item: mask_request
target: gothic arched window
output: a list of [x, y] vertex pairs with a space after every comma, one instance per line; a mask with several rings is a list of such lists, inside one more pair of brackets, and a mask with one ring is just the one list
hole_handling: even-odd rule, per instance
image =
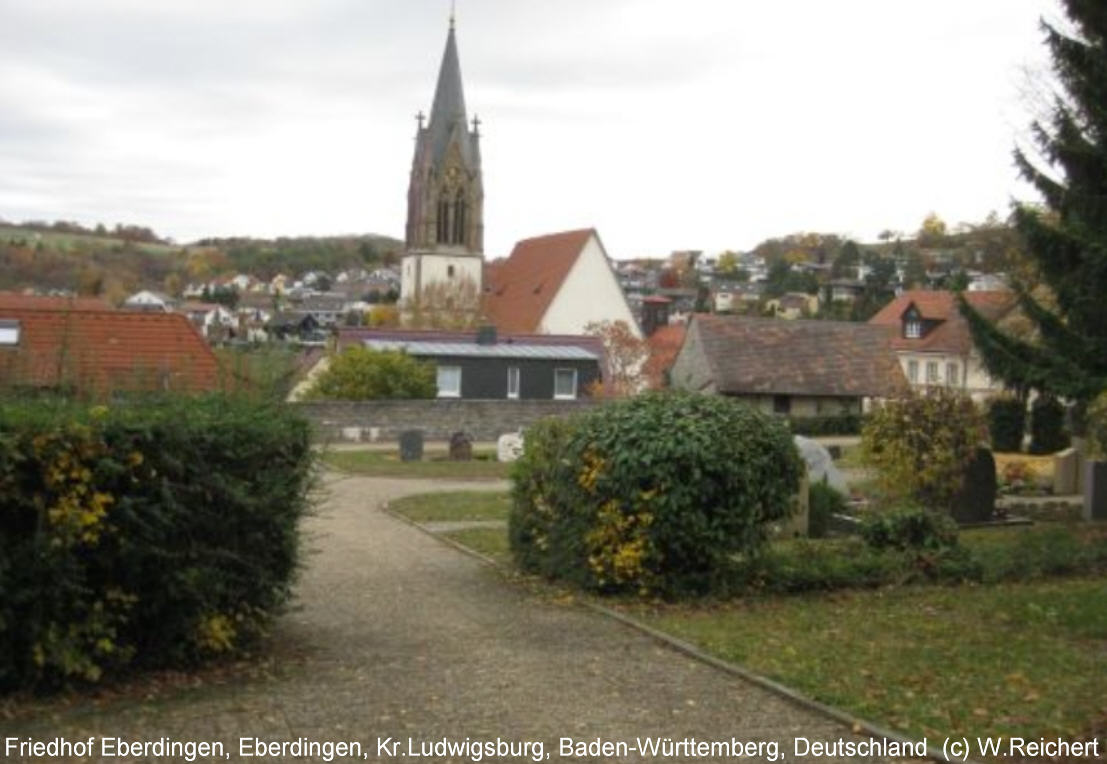
[[460, 245], [465, 243], [466, 220], [467, 212], [466, 203], [463, 191], [459, 189], [454, 206], [453, 229], [452, 243]]
[[437, 209], [436, 242], [443, 244], [450, 243], [450, 226], [449, 216], [451, 205], [444, 193], [438, 202]]

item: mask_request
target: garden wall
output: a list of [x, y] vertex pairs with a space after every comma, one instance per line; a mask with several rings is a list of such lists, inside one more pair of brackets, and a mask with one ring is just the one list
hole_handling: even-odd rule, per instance
[[316, 440], [328, 442], [396, 442], [402, 430], [421, 429], [428, 440], [446, 440], [455, 432], [462, 431], [479, 441], [493, 441], [503, 434], [516, 431], [546, 417], [562, 417], [581, 412], [601, 403], [593, 399], [563, 400], [389, 400], [346, 402], [305, 402], [294, 404], [294, 408], [312, 423]]

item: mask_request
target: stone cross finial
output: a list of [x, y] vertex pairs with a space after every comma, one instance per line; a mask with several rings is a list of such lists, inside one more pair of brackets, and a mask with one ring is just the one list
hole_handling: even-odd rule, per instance
[[420, 110], [417, 114], [416, 117], [418, 128], [421, 130], [423, 127], [425, 118], [425, 114]]
[[478, 115], [475, 115], [472, 121], [473, 133], [479, 136], [479, 128], [482, 123]]

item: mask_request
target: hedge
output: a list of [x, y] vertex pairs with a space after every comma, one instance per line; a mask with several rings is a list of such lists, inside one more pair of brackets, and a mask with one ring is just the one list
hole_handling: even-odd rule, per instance
[[842, 414], [840, 415], [831, 415], [789, 418], [792, 431], [796, 434], [809, 437], [830, 436], [845, 436], [860, 435], [865, 422], [865, 417], [860, 414]]
[[1030, 419], [1031, 440], [1029, 450], [1030, 454], [1050, 454], [1068, 448], [1071, 439], [1065, 430], [1065, 409], [1057, 399], [1046, 394], [1035, 399], [1031, 406]]
[[509, 536], [515, 560], [521, 568], [602, 592], [640, 592], [673, 596], [710, 591], [722, 581], [738, 554], [755, 554], [762, 546], [769, 526], [792, 513], [803, 466], [785, 423], [728, 398], [671, 391], [644, 395], [605, 406], [564, 421], [540, 423], [526, 432], [524, 453], [513, 469], [513, 506], [509, 518]]
[[1026, 407], [1024, 403], [1016, 398], [1000, 397], [992, 399], [988, 404], [987, 409], [988, 426], [993, 449], [998, 452], [1016, 453], [1021, 451], [1026, 422]]
[[0, 689], [48, 689], [75, 681], [94, 681], [132, 669], [188, 666], [218, 655], [235, 654], [248, 647], [287, 600], [299, 557], [299, 521], [306, 511], [313, 472], [308, 424], [279, 405], [214, 396], [149, 400], [89, 408], [47, 401], [0, 402]]

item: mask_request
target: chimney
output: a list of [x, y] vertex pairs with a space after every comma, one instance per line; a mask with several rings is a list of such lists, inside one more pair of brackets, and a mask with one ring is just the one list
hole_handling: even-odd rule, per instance
[[497, 344], [497, 331], [495, 326], [487, 325], [478, 327], [476, 341], [478, 345], [487, 345], [489, 346]]

